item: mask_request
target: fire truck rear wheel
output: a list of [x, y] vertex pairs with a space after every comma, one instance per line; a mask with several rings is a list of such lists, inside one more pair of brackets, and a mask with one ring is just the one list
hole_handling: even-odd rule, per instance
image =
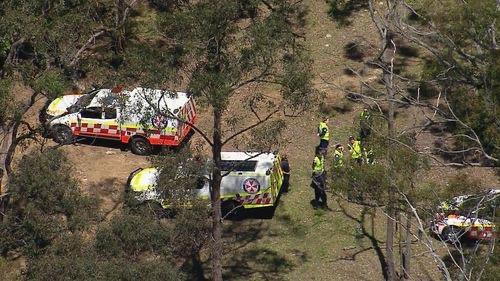
[[153, 147], [152, 146], [147, 139], [140, 137], [134, 137], [130, 142], [130, 146], [133, 153], [139, 155], [149, 155], [152, 151]]
[[74, 138], [73, 134], [70, 128], [66, 126], [62, 125], [60, 125], [52, 128], [52, 134], [54, 141], [60, 144], [68, 144], [73, 142]]

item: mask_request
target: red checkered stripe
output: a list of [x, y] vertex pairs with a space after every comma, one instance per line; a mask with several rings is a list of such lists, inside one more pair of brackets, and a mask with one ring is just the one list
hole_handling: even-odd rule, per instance
[[192, 121], [195, 115], [195, 106], [194, 99], [190, 98], [188, 102], [188, 106], [186, 108], [187, 112], [188, 120]]
[[[77, 123], [71, 123], [71, 128], [74, 133], [100, 134], [115, 135], [120, 136], [119, 132], [118, 125], [93, 124], [87, 123], [82, 123], [80, 127], [77, 126]], [[122, 136], [126, 135], [131, 136], [137, 134], [145, 135], [149, 138], [156, 139], [164, 139], [175, 138], [171, 135], [162, 134], [161, 130], [156, 129], [150, 130], [144, 130], [136, 128], [130, 127], [126, 127], [125, 130], [122, 130], [121, 133]]]
[[271, 204], [272, 198], [271, 193], [262, 193], [264, 194], [249, 195], [242, 197], [242, 203], [245, 204]]
[[185, 106], [182, 108], [181, 113], [182, 118], [185, 118], [186, 121], [192, 121], [195, 115], [195, 104], [193, 98], [189, 99]]
[[132, 135], [139, 134], [147, 136], [148, 138], [155, 139], [165, 139], [174, 138], [174, 135], [168, 134], [162, 134], [161, 130], [156, 129], [148, 130], [144, 130], [139, 128], [127, 127], [122, 131], [122, 135], [127, 135], [131, 136]]
[[108, 125], [95, 123], [95, 124], [86, 123], [82, 123], [80, 127], [77, 126], [77, 123], [71, 123], [71, 128], [74, 132], [87, 133], [95, 133], [102, 134], [117, 135], [119, 134], [118, 125]]

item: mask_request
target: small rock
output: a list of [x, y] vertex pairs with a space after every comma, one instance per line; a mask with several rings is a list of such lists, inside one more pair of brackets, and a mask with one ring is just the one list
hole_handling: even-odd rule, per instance
[[326, 38], [331, 38], [333, 36], [330, 34], [326, 34]]
[[106, 151], [105, 154], [108, 155], [113, 155], [117, 153], [113, 151], [112, 151]]
[[329, 47], [330, 45], [329, 44], [325, 44], [325, 47]]

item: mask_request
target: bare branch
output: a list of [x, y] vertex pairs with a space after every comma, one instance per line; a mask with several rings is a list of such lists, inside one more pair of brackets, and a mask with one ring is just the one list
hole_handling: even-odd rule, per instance
[[76, 53], [70, 63], [69, 66], [73, 66], [79, 61], [81, 54], [89, 48], [91, 44], [95, 44], [95, 40], [99, 37], [106, 33], [107, 31], [103, 29], [93, 34], [87, 41]]
[[222, 146], [226, 144], [233, 139], [242, 134], [256, 127], [257, 127], [270, 119], [272, 116], [280, 111], [280, 109], [276, 109], [270, 113], [264, 118], [261, 120], [259, 120], [255, 123], [235, 133], [222, 142]]

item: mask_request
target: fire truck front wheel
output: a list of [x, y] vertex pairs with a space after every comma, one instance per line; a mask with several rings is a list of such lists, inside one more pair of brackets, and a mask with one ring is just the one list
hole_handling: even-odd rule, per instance
[[459, 242], [463, 234], [463, 232], [460, 228], [453, 226], [449, 226], [444, 228], [441, 235], [444, 241], [450, 243], [455, 244]]
[[152, 146], [147, 139], [140, 137], [134, 137], [130, 142], [130, 146], [133, 153], [139, 155], [149, 155], [152, 151], [153, 147]]
[[62, 125], [57, 125], [52, 128], [52, 134], [54, 141], [60, 144], [68, 144], [73, 142], [74, 138], [74, 137], [70, 128], [66, 126]]

